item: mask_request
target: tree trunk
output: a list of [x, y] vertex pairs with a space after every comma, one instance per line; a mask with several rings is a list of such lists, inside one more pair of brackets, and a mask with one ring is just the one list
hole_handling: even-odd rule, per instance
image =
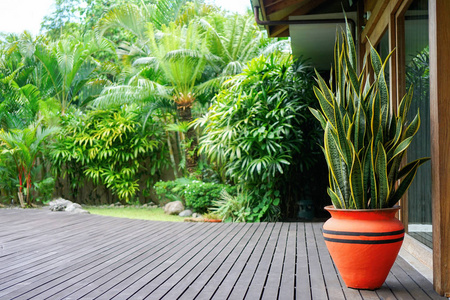
[[25, 208], [25, 202], [24, 204], [23, 194], [22, 192], [18, 192], [18, 196], [20, 204], [22, 208]]
[[169, 149], [169, 153], [170, 159], [172, 166], [174, 174], [175, 179], [179, 178], [178, 177], [177, 167], [174, 156], [171, 139], [170, 132], [166, 130], [167, 142], [167, 143]]
[[[191, 127], [188, 130], [186, 134], [186, 138], [188, 146], [185, 150], [186, 160], [186, 166], [188, 171], [190, 175], [194, 174], [197, 168], [198, 162], [197, 147], [198, 143], [196, 134], [195, 129]], [[186, 122], [190, 123], [192, 120], [191, 105], [177, 105], [177, 110], [180, 122]]]

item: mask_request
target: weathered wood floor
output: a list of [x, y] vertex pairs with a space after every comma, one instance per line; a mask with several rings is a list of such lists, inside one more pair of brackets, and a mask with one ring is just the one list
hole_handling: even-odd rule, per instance
[[270, 223], [248, 224], [173, 223], [123, 219], [88, 215], [75, 215], [38, 210], [0, 209], [0, 299], [197, 299], [389, 299], [441, 299], [433, 290], [432, 285], [399, 257], [384, 286], [376, 291], [359, 291], [344, 287], [326, 249], [321, 233], [321, 223]]

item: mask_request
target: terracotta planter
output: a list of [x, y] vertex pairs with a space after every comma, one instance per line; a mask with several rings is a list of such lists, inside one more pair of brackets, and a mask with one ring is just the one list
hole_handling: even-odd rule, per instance
[[204, 222], [217, 223], [223, 222], [221, 221], [223, 220], [218, 219], [204, 219]]
[[381, 287], [388, 275], [391, 268], [395, 261], [403, 241], [404, 235], [404, 225], [394, 216], [400, 207], [396, 207], [384, 209], [350, 210], [336, 209], [332, 206], [328, 206], [324, 208], [331, 214], [331, 218], [323, 225], [323, 235], [330, 254], [346, 285], [351, 288], [374, 290]]

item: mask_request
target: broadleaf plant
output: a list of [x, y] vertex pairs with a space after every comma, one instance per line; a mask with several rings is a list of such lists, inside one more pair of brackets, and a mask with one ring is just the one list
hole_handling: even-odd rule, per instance
[[320, 110], [310, 108], [313, 115], [319, 120], [324, 131], [324, 152], [329, 171], [329, 184], [328, 193], [334, 206], [343, 209], [375, 209], [391, 207], [397, 203], [409, 187], [416, 174], [418, 167], [430, 158], [421, 158], [403, 166], [402, 161], [410, 144], [420, 125], [419, 111], [412, 120], [408, 122], [407, 115], [412, 99], [412, 88], [405, 94], [396, 112], [390, 107], [389, 92], [385, 76], [385, 68], [392, 53], [383, 61], [375, 49], [371, 44], [370, 60], [375, 80], [369, 80], [368, 66], [365, 59], [360, 74], [356, 74], [357, 66], [355, 45], [347, 23], [346, 29], [337, 34], [334, 52], [334, 88], [332, 87], [333, 77], [329, 86], [316, 70], [317, 86], [313, 88], [320, 105]]

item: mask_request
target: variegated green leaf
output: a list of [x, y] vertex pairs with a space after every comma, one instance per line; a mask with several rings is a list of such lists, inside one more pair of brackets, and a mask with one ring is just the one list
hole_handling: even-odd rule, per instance
[[376, 50], [370, 42], [369, 40], [370, 48], [370, 53], [371, 63], [375, 74], [378, 76], [382, 68], [382, 62], [381, 58]]
[[389, 187], [387, 169], [387, 163], [386, 154], [381, 142], [378, 142], [376, 162], [376, 172], [378, 179], [378, 195], [377, 193], [378, 199], [378, 208], [382, 208], [387, 201], [389, 194]]
[[417, 163], [419, 167], [420, 166], [431, 159], [428, 157], [424, 158], [421, 158], [413, 161], [409, 163], [405, 166], [398, 172], [398, 177], [395, 179], [402, 179], [402, 177], [406, 176], [414, 167]]
[[406, 174], [399, 185], [395, 192], [390, 198], [388, 204], [390, 206], [392, 206], [399, 201], [411, 184], [417, 172], [418, 167], [419, 167], [421, 162], [417, 161], [410, 170]]
[[326, 157], [332, 176], [339, 186], [343, 196], [344, 202], [347, 202], [349, 197], [350, 192], [349, 183], [348, 168], [347, 168], [339, 148], [337, 139], [335, 137], [332, 132], [332, 128], [329, 122], [327, 125], [325, 131], [324, 147], [326, 153]]
[[376, 149], [374, 145], [374, 141], [372, 139], [371, 145], [370, 170], [369, 174], [370, 180], [370, 189], [371, 195], [370, 208], [377, 208], [378, 206], [378, 202], [377, 204], [378, 198], [378, 190], [376, 176], [376, 168], [375, 161], [377, 156]]
[[351, 169], [350, 177], [351, 197], [352, 195], [353, 208], [365, 208], [365, 194], [363, 180], [363, 174], [360, 161], [358, 156], [355, 152], [353, 156], [353, 161]]
[[357, 66], [357, 59], [356, 50], [352, 34], [350, 28], [350, 27], [347, 21], [347, 19], [345, 16], [346, 26], [346, 31], [347, 47], [347, 51], [350, 63], [352, 68], [356, 70]]
[[350, 147], [347, 138], [346, 132], [343, 125], [341, 115], [339, 111], [335, 109], [336, 131], [337, 129], [338, 144], [343, 157], [345, 162], [348, 167], [351, 167], [352, 161], [350, 150]]
[[404, 138], [406, 138], [413, 137], [417, 132], [420, 126], [420, 119], [419, 110], [418, 112], [411, 123], [410, 124], [407, 128], [405, 132]]
[[397, 156], [398, 155], [403, 153], [409, 146], [411, 142], [413, 137], [409, 137], [401, 142], [395, 149], [392, 157], [391, 160]]
[[314, 87], [314, 92], [316, 96], [319, 101], [320, 106], [324, 115], [331, 124], [335, 125], [334, 107], [333, 107], [332, 103], [328, 102], [328, 101], [322, 91], [320, 90], [316, 87]]
[[345, 206], [341, 199], [329, 188], [327, 188], [328, 195], [330, 196], [332, 203], [333, 204], [335, 208], [342, 209], [340, 208], [345, 208]]
[[325, 130], [326, 124], [327, 122], [324, 116], [317, 110], [313, 108], [309, 107], [310, 112], [312, 113], [315, 118], [319, 120], [320, 124], [324, 131]]
[[407, 114], [409, 110], [412, 101], [413, 93], [413, 86], [411, 86], [407, 93], [402, 99], [399, 106], [398, 111], [398, 116], [403, 119], [401, 120], [406, 120], [407, 118]]

